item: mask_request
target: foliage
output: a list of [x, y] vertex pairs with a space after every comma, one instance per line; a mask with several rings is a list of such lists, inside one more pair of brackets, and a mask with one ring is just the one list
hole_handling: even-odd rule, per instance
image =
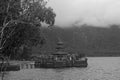
[[19, 19], [17, 18], [19, 17], [21, 10], [22, 12], [22, 9], [20, 5], [20, 0], [1, 0], [0, 5], [0, 26], [3, 27], [3, 25], [4, 25], [10, 21], [11, 20]]
[[47, 2], [46, 2], [43, 0], [23, 0], [22, 5], [22, 9], [23, 9], [21, 18], [22, 18], [23, 21], [26, 21], [31, 23], [31, 22], [37, 25], [40, 25], [40, 22], [44, 22], [50, 25], [53, 25], [54, 23], [54, 19], [56, 15], [55, 14], [53, 11], [54, 10], [50, 7], [46, 7]]
[[2, 54], [6, 56], [15, 55], [16, 51], [19, 50], [20, 47], [24, 45], [30, 47], [35, 46], [39, 44], [43, 44], [43, 38], [40, 33], [40, 31], [41, 23], [44, 22], [50, 25], [51, 27], [54, 23], [56, 14], [53, 12], [53, 9], [49, 7], [46, 7], [47, 2], [43, 0], [2, 0], [0, 4], [0, 10], [1, 8], [0, 17], [1, 35], [1, 42], [0, 47]]
[[[29, 47], [34, 46], [38, 45], [36, 44], [41, 44], [41, 46], [44, 42], [44, 40], [41, 34], [40, 35], [40, 31], [39, 27], [34, 26], [26, 23], [22, 24], [24, 23], [18, 23], [16, 24], [15, 24], [11, 26], [12, 25], [7, 26], [4, 30], [3, 41], [2, 43], [4, 43], [4, 46], [3, 51], [4, 55], [8, 56], [13, 53], [14, 54], [20, 47], [24, 45]], [[11, 30], [13, 31], [11, 34]], [[3, 42], [6, 41], [5, 43]]]

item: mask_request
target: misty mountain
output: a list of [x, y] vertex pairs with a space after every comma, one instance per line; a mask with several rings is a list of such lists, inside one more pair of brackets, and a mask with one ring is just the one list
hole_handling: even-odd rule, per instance
[[109, 27], [104, 28], [98, 27], [88, 26], [84, 25], [80, 27], [76, 27], [74, 26], [72, 27], [62, 28], [55, 26], [57, 27], [52, 27], [51, 29], [49, 28], [42, 28], [42, 32], [45, 38], [46, 42], [46, 43], [41, 49], [37, 48], [35, 50], [36, 52], [53, 51], [54, 51], [56, 46], [56, 43], [60, 40], [64, 42], [64, 44], [65, 50], [74, 52], [86, 53], [88, 55], [92, 55], [92, 56], [105, 54], [106, 53], [108, 55], [120, 55], [120, 38], [119, 33], [120, 35], [120, 30], [119, 26], [115, 25], [113, 25]]

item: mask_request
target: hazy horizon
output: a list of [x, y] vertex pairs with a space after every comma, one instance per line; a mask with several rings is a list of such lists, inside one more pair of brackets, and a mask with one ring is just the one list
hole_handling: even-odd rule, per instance
[[73, 25], [73, 24], [77, 26], [78, 25], [85, 24], [97, 26], [101, 26], [103, 27], [108, 25], [115, 24], [119, 25], [120, 23], [120, 8], [119, 10], [120, 5], [120, 1], [118, 0], [49, 0], [48, 5], [51, 6], [56, 14], [56, 18], [55, 25], [62, 26], [68, 26]]

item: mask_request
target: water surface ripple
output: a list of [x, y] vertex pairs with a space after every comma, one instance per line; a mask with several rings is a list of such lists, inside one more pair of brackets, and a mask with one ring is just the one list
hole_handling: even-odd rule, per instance
[[6, 73], [4, 80], [120, 80], [120, 57], [93, 57], [95, 58], [90, 57], [89, 59], [88, 57], [88, 67], [86, 68], [73, 68], [57, 69], [26, 69], [14, 72], [10, 71], [12, 72]]

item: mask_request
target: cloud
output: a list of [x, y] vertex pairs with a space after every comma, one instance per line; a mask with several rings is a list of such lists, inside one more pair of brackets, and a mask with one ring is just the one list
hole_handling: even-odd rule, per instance
[[77, 22], [77, 25], [84, 24], [84, 23], [87, 24], [101, 26], [105, 26], [109, 24], [119, 24], [120, 22], [120, 1], [118, 0], [50, 0], [48, 4], [49, 5], [53, 8], [57, 15], [56, 17], [56, 21], [55, 24], [61, 26], [68, 26]]

